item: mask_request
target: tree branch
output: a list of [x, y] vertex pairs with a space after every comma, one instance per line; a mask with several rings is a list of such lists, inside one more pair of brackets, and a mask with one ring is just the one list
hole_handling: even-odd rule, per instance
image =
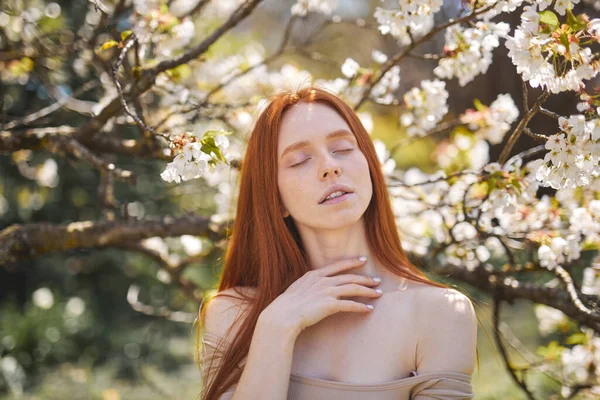
[[209, 218], [188, 214], [180, 217], [168, 216], [146, 218], [142, 220], [82, 221], [64, 224], [38, 223], [23, 225], [19, 224], [11, 225], [0, 232], [0, 265], [7, 266], [14, 263], [30, 260], [47, 253], [60, 252], [76, 249], [118, 247], [128, 243], [135, 243], [143, 239], [156, 236], [162, 237], [179, 236], [186, 234], [201, 236], [217, 241], [225, 237], [225, 231], [226, 223], [220, 224], [212, 224]]
[[499, 164], [504, 165], [512, 149], [532, 118], [539, 110], [542, 105], [549, 96], [551, 92], [545, 92], [540, 96], [539, 96], [532, 108], [529, 111], [519, 122], [517, 126], [510, 136], [505, 146], [500, 155], [499, 160]]

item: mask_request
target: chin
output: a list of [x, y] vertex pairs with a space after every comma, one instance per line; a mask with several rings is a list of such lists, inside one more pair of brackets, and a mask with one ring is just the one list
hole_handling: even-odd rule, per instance
[[349, 212], [339, 212], [338, 215], [333, 214], [325, 215], [321, 215], [317, 222], [318, 228], [334, 230], [346, 228], [350, 227], [359, 222], [362, 217], [364, 213], [360, 213], [355, 210], [345, 210]]

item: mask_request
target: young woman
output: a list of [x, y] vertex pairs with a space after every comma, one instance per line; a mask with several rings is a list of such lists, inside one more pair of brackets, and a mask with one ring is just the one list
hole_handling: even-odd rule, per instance
[[322, 399], [473, 399], [471, 379], [476, 360], [477, 319], [471, 301], [463, 294], [442, 284], [431, 281], [410, 262], [402, 248], [382, 171], [372, 141], [354, 111], [338, 97], [320, 88], [310, 87], [275, 95], [260, 115], [252, 132], [242, 164], [240, 189], [236, 216], [217, 295], [201, 307], [198, 330], [202, 345], [199, 353], [203, 380], [202, 400], [290, 399], [295, 400]]

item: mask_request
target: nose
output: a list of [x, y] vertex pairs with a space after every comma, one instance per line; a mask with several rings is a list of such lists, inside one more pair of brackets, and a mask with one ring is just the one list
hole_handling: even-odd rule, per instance
[[334, 159], [329, 158], [327, 162], [324, 164], [320, 173], [321, 178], [324, 179], [330, 178], [333, 176], [337, 176], [338, 178], [341, 174], [341, 169], [340, 167]]

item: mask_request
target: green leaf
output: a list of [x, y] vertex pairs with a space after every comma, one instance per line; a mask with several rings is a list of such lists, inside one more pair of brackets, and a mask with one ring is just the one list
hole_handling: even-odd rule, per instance
[[121, 37], [121, 41], [124, 41], [128, 36], [132, 34], [132, 32], [131, 30], [128, 30], [121, 32], [120, 37]]
[[560, 41], [563, 46], [568, 50], [570, 46], [569, 41], [567, 35], [563, 30], [560, 34]]
[[586, 23], [584, 18], [581, 14], [577, 16], [574, 15], [571, 9], [571, 7], [569, 7], [566, 11], [566, 17], [567, 25], [569, 25], [569, 27], [575, 31], [579, 31], [584, 29], [587, 27], [587, 23]]
[[184, 80], [191, 76], [192, 72], [192, 71], [191, 67], [187, 64], [182, 64], [172, 69], [166, 70], [165, 73], [172, 79], [177, 82]]
[[474, 101], [474, 105], [477, 111], [483, 111], [487, 108], [479, 99], [475, 98]]
[[200, 142], [202, 142], [201, 151], [212, 157], [212, 153], [219, 161], [226, 162], [226, 159], [221, 150], [216, 144], [213, 136], [209, 137], [203, 137]]
[[536, 353], [544, 357], [548, 360], [558, 359], [566, 348], [559, 345], [557, 341], [551, 341], [548, 346], [542, 346], [538, 347]]
[[217, 135], [221, 135], [225, 136], [233, 133], [229, 131], [219, 130], [210, 130], [205, 132], [203, 136], [199, 141], [201, 144], [201, 151], [214, 158], [209, 162], [213, 165], [219, 161], [223, 162], [227, 164], [227, 160], [221, 150], [216, 144], [215, 139]]
[[205, 132], [202, 138], [213, 138], [217, 136], [218, 135], [222, 135], [224, 136], [232, 134], [232, 132], [231, 131], [217, 130], [210, 130]]
[[587, 342], [587, 338], [586, 334], [585, 334], [581, 332], [573, 334], [567, 338], [566, 343], [569, 344], [583, 344]]
[[451, 136], [453, 137], [460, 134], [465, 136], [473, 134], [472, 133], [465, 125], [460, 125], [455, 128], [454, 129]]
[[600, 244], [599, 244], [594, 241], [590, 240], [585, 240], [587, 241], [584, 241], [581, 247], [582, 251], [600, 250]]
[[495, 177], [491, 176], [487, 181], [488, 185], [486, 194], [488, 195], [494, 191], [496, 189], [497, 185], [497, 180]]
[[545, 11], [540, 12], [540, 23], [545, 25], [551, 28], [552, 31], [559, 27], [560, 23], [556, 14], [553, 12], [549, 10], [545, 10]]
[[100, 48], [96, 51], [101, 51], [106, 50], [119, 45], [119, 42], [118, 42], [114, 40], [108, 40], [100, 46]]
[[518, 193], [520, 194], [522, 190], [522, 187], [520, 183], [517, 178], [512, 178], [510, 181], [511, 185], [515, 188]]

